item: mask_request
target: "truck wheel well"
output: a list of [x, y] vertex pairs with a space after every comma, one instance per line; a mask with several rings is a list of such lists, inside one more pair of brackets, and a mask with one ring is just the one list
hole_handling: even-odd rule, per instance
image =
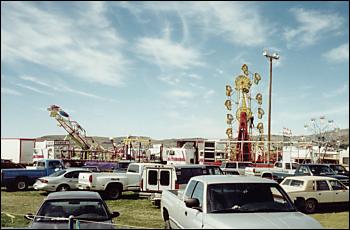
[[123, 189], [123, 185], [121, 183], [117, 182], [111, 182], [113, 183], [109, 183], [106, 187], [106, 191], [107, 190], [111, 187], [116, 187], [122, 191]]
[[16, 177], [16, 182], [20, 181], [24, 181], [27, 182], [28, 181], [28, 177], [24, 176], [18, 176], [20, 177]]

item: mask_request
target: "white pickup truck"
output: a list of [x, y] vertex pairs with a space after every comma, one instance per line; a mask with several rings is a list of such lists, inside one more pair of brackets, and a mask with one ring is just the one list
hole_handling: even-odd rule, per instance
[[101, 192], [108, 198], [113, 199], [119, 199], [123, 191], [140, 191], [140, 184], [144, 167], [149, 166], [157, 166], [162, 164], [152, 163], [130, 163], [127, 169], [126, 173], [80, 173], [77, 187], [82, 190], [89, 190]]
[[285, 162], [281, 161], [283, 162], [275, 162], [273, 166], [274, 167], [266, 167], [266, 165], [257, 166], [253, 167], [246, 167], [245, 170], [245, 175], [262, 176], [260, 177], [274, 179], [280, 182], [287, 176], [295, 175], [294, 174], [296, 167], [297, 169], [298, 163], [294, 162]]
[[[204, 228], [215, 229], [229, 229], [236, 228], [240, 229], [244, 228], [253, 229], [302, 228], [324, 228], [314, 219], [298, 211], [284, 190], [274, 181], [262, 178], [249, 176], [223, 175], [206, 175], [200, 176], [192, 177], [184, 191], [177, 191], [167, 190], [163, 191], [161, 201], [161, 214], [167, 228], [193, 228], [200, 229]], [[295, 202], [296, 206], [301, 209], [305, 207], [303, 198], [298, 198]]]

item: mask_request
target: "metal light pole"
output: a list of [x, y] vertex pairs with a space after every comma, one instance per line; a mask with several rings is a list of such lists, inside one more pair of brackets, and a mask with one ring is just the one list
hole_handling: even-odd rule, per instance
[[264, 50], [263, 55], [269, 59], [270, 63], [270, 70], [269, 87], [269, 99], [268, 116], [268, 162], [270, 162], [270, 150], [271, 132], [271, 101], [272, 83], [272, 61], [273, 59], [277, 60], [279, 59], [279, 55], [276, 53], [271, 54], [267, 51], [265, 51]]

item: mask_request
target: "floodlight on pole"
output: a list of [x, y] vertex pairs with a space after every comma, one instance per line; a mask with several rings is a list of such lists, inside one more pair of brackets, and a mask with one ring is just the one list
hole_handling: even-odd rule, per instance
[[280, 58], [279, 54], [275, 53], [271, 54], [266, 50], [263, 51], [263, 56], [264, 56], [269, 59], [270, 65], [270, 70], [269, 87], [269, 99], [268, 116], [268, 161], [270, 161], [270, 151], [271, 133], [271, 101], [272, 83], [272, 59], [277, 60]]

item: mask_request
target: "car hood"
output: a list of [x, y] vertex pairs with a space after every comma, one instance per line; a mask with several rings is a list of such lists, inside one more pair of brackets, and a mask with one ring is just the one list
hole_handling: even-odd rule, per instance
[[299, 228], [303, 229], [312, 228], [323, 228], [322, 225], [313, 218], [299, 212], [280, 212], [278, 213], [225, 213], [207, 214], [204, 221], [209, 224], [204, 228], [234, 229], [232, 228], [243, 229], [241, 228], [250, 229], [295, 229]]
[[[69, 221], [65, 222], [35, 222], [28, 228], [35, 229], [69, 229], [68, 222]], [[96, 223], [86, 223], [80, 222], [80, 229], [115, 229], [117, 228], [113, 226], [115, 225], [108, 225], [112, 223], [109, 221], [102, 221], [104, 222]], [[77, 228], [76, 227], [74, 223], [73, 229]]]

